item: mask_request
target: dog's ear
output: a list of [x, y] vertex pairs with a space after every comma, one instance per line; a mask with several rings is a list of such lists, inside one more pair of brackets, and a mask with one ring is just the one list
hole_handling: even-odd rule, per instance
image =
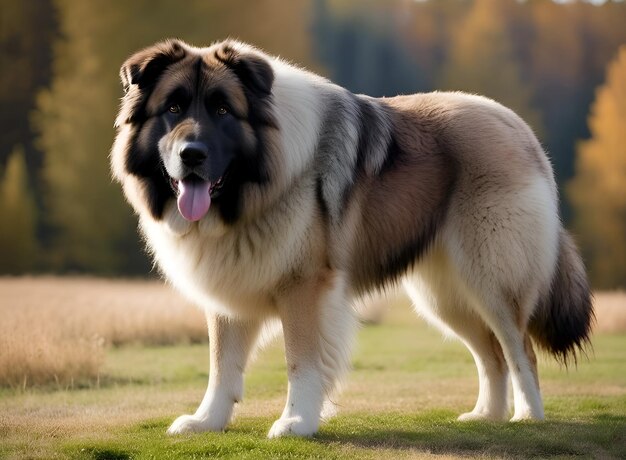
[[269, 95], [271, 91], [274, 78], [274, 73], [270, 64], [266, 59], [252, 51], [248, 51], [236, 42], [226, 41], [219, 45], [215, 53], [216, 58], [222, 62], [234, 72], [244, 85], [256, 95], [262, 97]]
[[[186, 57], [188, 46], [184, 42], [177, 40], [167, 40], [144, 49], [131, 56], [125, 61], [120, 70], [120, 77], [125, 92], [124, 101], [116, 119], [115, 125], [119, 126], [139, 119], [143, 116], [146, 102], [152, 87], [157, 81], [160, 75], [172, 64]], [[130, 91], [134, 86], [135, 90]]]
[[142, 50], [134, 54], [125, 61], [120, 70], [120, 77], [125, 93], [128, 92], [132, 85], [137, 85], [141, 89], [153, 85], [164, 70], [170, 65], [184, 58], [186, 54], [186, 45], [181, 41], [173, 39], [169, 39]]

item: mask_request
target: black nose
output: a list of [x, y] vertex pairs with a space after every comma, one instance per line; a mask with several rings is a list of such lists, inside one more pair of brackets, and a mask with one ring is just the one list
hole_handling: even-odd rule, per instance
[[207, 146], [200, 142], [188, 142], [182, 146], [179, 153], [182, 161], [186, 166], [192, 167], [197, 166], [203, 162], [208, 156], [208, 151]]

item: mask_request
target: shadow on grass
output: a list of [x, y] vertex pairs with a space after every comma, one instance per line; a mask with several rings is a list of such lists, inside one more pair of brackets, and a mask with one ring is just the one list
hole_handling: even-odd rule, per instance
[[379, 448], [453, 455], [482, 455], [511, 458], [524, 458], [562, 456], [605, 458], [623, 458], [626, 451], [626, 416], [602, 413], [583, 421], [522, 422], [518, 423], [460, 422], [455, 421], [452, 413], [431, 412], [425, 415], [415, 416], [387, 414], [369, 416], [343, 417], [331, 421], [316, 438], [322, 442], [332, 444], [336, 443], [347, 444], [360, 448]]
[[274, 458], [396, 458], [405, 454], [417, 456], [428, 453], [437, 454], [515, 458], [581, 457], [590, 458], [622, 458], [626, 449], [626, 416], [602, 413], [587, 417], [584, 421], [554, 421], [539, 423], [484, 423], [480, 422], [462, 423], [454, 421], [452, 413], [431, 411], [417, 416], [393, 413], [352, 415], [337, 417], [322, 427], [321, 432], [312, 439], [290, 438], [268, 440], [265, 436], [272, 422], [267, 418], [243, 418], [236, 421], [227, 433], [209, 433], [171, 437], [164, 435], [170, 420], [152, 420], [130, 429], [119, 437], [100, 442], [72, 444], [66, 451], [74, 458], [101, 460], [123, 460], [129, 458]]
[[93, 455], [94, 460], [129, 460], [131, 457], [131, 453], [126, 452], [117, 450], [105, 449], [100, 450], [94, 450]]

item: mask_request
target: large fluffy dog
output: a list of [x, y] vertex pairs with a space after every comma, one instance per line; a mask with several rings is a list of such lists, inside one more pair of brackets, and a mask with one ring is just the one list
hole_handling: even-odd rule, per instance
[[532, 341], [565, 360], [587, 341], [593, 314], [585, 271], [573, 243], [559, 222], [556, 189], [550, 162], [528, 126], [511, 111], [486, 98], [459, 93], [435, 93], [377, 99], [355, 94], [242, 43], [227, 41], [200, 49], [172, 39], [136, 53], [123, 64], [121, 74], [125, 94], [117, 121], [118, 132], [111, 156], [113, 173], [139, 217], [141, 231], [160, 269], [171, 283], [206, 311], [209, 327], [211, 368], [207, 392], [195, 414], [180, 416], [169, 429], [170, 433], [224, 429], [242, 395], [243, 374], [248, 358], [268, 322], [280, 319], [285, 342], [289, 387], [285, 409], [268, 436], [311, 435], [317, 431], [323, 407], [349, 366], [349, 351], [356, 323], [350, 299], [393, 282], [403, 283], [423, 315], [446, 332], [457, 336], [469, 347], [478, 368], [479, 392], [476, 407], [460, 420], [507, 418], [507, 381], [510, 373], [514, 395], [514, 420], [544, 418]]

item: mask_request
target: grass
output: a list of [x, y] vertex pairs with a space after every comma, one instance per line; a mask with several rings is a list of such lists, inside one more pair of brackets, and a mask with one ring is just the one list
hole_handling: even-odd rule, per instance
[[158, 459], [179, 458], [456, 458], [470, 456], [486, 458], [624, 458], [626, 450], [626, 335], [599, 333], [593, 338], [594, 350], [588, 361], [583, 359], [576, 368], [564, 369], [545, 356], [539, 360], [547, 423], [458, 423], [455, 416], [472, 408], [477, 390], [476, 371], [470, 355], [458, 342], [442, 340], [439, 334], [426, 326], [403, 305], [397, 305], [380, 324], [361, 329], [347, 388], [339, 400], [339, 415], [324, 425], [314, 439], [266, 440], [266, 433], [281, 411], [286, 392], [286, 372], [281, 344], [277, 343], [265, 350], [251, 367], [246, 378], [246, 398], [238, 408], [235, 420], [227, 432], [171, 437], [163, 433], [177, 415], [195, 410], [205, 389], [208, 367], [207, 345], [189, 343], [165, 347], [146, 346], [139, 343], [130, 346], [105, 348], [99, 385], [70, 390], [53, 386], [0, 388], [0, 458]]
[[20, 278], [0, 278], [0, 381], [0, 385], [15, 387], [49, 384], [62, 388], [97, 384], [104, 362], [106, 348], [132, 344], [155, 345], [168, 345], [187, 342], [198, 343], [207, 341], [206, 323], [203, 314], [196, 308], [182, 300], [174, 291], [159, 281], [132, 281], [85, 278], [24, 277]]
[[[184, 343], [207, 343], [204, 315], [161, 281], [144, 281], [108, 280], [89, 278], [22, 277], [18, 278], [0, 278], [0, 385], [15, 388], [48, 385], [59, 389], [98, 386], [102, 378], [108, 378], [103, 371], [108, 348], [132, 345], [170, 345]], [[597, 332], [626, 333], [626, 293], [620, 292], [596, 293]], [[375, 323], [385, 316], [387, 302], [375, 297], [365, 304], [362, 318]]]

